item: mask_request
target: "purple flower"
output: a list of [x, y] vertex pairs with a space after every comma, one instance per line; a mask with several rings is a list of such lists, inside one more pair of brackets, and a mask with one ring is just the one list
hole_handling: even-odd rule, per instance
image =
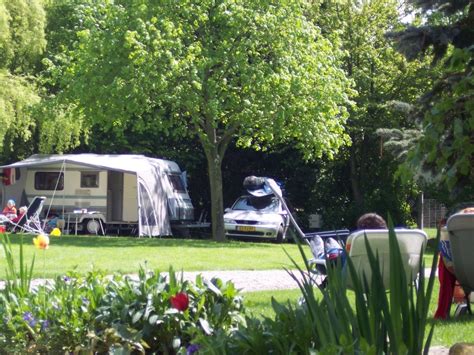
[[48, 329], [49, 327], [49, 322], [48, 320], [44, 320], [40, 322], [42, 323], [41, 326], [41, 330], [44, 331]]
[[24, 319], [28, 323], [30, 327], [34, 327], [37, 323], [36, 319], [33, 316], [31, 312], [25, 312], [23, 315], [23, 321]]
[[186, 350], [186, 354], [189, 355], [195, 354], [199, 350], [200, 346], [197, 344], [192, 344], [188, 345], [188, 346]]
[[90, 303], [89, 299], [85, 297], [82, 297], [82, 299], [83, 305], [87, 307]]
[[70, 277], [66, 276], [64, 276], [63, 279], [64, 282], [68, 283], [71, 279]]

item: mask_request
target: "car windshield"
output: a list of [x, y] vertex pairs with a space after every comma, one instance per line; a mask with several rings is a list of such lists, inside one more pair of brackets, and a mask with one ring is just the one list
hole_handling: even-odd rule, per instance
[[277, 197], [273, 196], [256, 197], [250, 196], [245, 196], [238, 199], [235, 203], [232, 209], [235, 210], [260, 211], [263, 212], [279, 212], [279, 201]]

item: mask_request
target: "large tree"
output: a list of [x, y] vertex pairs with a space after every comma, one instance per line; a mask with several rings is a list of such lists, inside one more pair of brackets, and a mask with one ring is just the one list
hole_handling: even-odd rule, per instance
[[[449, 205], [464, 201], [474, 200], [474, 39], [474, 0], [449, 1], [441, 0], [413, 0], [412, 3], [422, 11], [426, 20], [422, 26], [409, 26], [403, 31], [389, 33], [396, 42], [399, 50], [410, 59], [433, 54], [435, 63], [441, 63], [441, 72], [432, 85], [412, 108], [411, 115], [419, 125], [419, 135], [396, 132], [389, 143], [401, 149], [402, 156], [407, 156], [401, 171], [407, 176], [413, 177], [422, 184], [433, 191], [438, 199]], [[406, 155], [407, 148], [412, 148]]]
[[[376, 134], [376, 130], [381, 127], [408, 127], [413, 124], [403, 115], [392, 109], [391, 102], [400, 100], [407, 101], [415, 100], [427, 84], [428, 72], [419, 69], [428, 65], [416, 61], [409, 62], [393, 48], [393, 44], [385, 37], [386, 31], [400, 28], [399, 2], [395, 0], [372, 0], [366, 1], [350, 0], [335, 1], [314, 1], [311, 15], [327, 36], [339, 35], [346, 53], [343, 64], [348, 76], [353, 79], [358, 94], [352, 98], [356, 105], [351, 107], [347, 130], [351, 137], [352, 145], [344, 148], [333, 162], [321, 163], [316, 174], [311, 202], [319, 205], [328, 227], [337, 226], [355, 226], [355, 221], [360, 214], [374, 209], [385, 216], [389, 211], [396, 223], [405, 224], [410, 220], [410, 205], [406, 202], [412, 198], [411, 188], [400, 188], [394, 177], [398, 164], [381, 149], [381, 140]], [[332, 208], [335, 204], [339, 208]]]
[[23, 142], [31, 138], [36, 126], [35, 120], [30, 110], [32, 106], [40, 100], [39, 91], [34, 74], [46, 44], [44, 30], [46, 19], [41, 0], [0, 0], [0, 124], [2, 128], [0, 132], [0, 147], [3, 151], [2, 159], [11, 159], [11, 155], [18, 151], [23, 151], [23, 147], [15, 147], [14, 143]]
[[315, 158], [323, 155], [334, 156], [340, 146], [349, 141], [343, 127], [347, 116], [345, 107], [348, 103], [349, 82], [339, 66], [338, 42], [325, 39], [320, 32], [304, 15], [303, 1], [238, 1], [214, 0], [167, 2], [147, 2], [139, 0], [124, 0], [83, 7], [88, 15], [86, 29], [79, 32], [79, 42], [72, 52], [70, 65], [62, 73], [63, 97], [78, 103], [78, 112], [90, 122], [110, 130], [121, 131], [130, 127], [139, 132], [147, 132], [152, 140], [163, 134], [197, 137], [207, 158], [211, 195], [213, 236], [220, 241], [224, 239], [221, 162], [230, 143], [235, 137], [239, 145], [259, 149], [276, 143], [287, 142], [302, 150], [306, 158]]

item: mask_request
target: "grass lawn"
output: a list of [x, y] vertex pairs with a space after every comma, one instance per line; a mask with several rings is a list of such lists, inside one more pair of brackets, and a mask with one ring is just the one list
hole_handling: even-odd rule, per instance
[[[458, 342], [467, 342], [474, 343], [474, 317], [468, 315], [446, 321], [436, 321], [432, 318], [436, 310], [439, 286], [436, 280], [430, 305], [429, 316], [430, 325], [435, 323], [435, 330], [431, 346], [442, 345], [448, 347]], [[244, 293], [244, 304], [248, 313], [260, 317], [274, 317], [274, 313], [271, 304], [271, 297], [274, 297], [278, 302], [283, 303], [290, 302], [295, 306], [301, 294], [299, 289], [294, 290], [280, 290], [274, 291], [252, 292]], [[453, 314], [456, 306], [452, 305], [451, 314]]]
[[[84, 273], [94, 268], [109, 273], [137, 273], [141, 265], [147, 264], [148, 268], [166, 272], [171, 264], [176, 271], [233, 270], [252, 270], [293, 268], [291, 261], [285, 253], [285, 249], [296, 261], [303, 261], [295, 244], [282, 244], [260, 243], [231, 241], [227, 243], [219, 243], [207, 240], [200, 240], [161, 238], [98, 237], [94, 236], [72, 236], [50, 237], [50, 248], [44, 251], [35, 249], [32, 243], [32, 235], [23, 235], [26, 260], [31, 260], [33, 254], [36, 255], [34, 277], [53, 277], [74, 269], [78, 272]], [[18, 252], [21, 235], [10, 235], [14, 253]], [[0, 246], [0, 279], [5, 279], [5, 259], [1, 257], [3, 250]], [[309, 248], [305, 248], [306, 253], [310, 254]]]
[[[43, 252], [34, 248], [31, 235], [23, 235], [26, 260], [31, 260], [33, 254], [36, 254], [34, 277], [51, 277], [62, 274], [73, 269], [81, 273], [95, 269], [110, 273], [118, 272], [123, 273], [136, 273], [141, 265], [147, 264], [150, 269], [156, 269], [166, 272], [171, 264], [176, 271], [233, 270], [255, 270], [293, 268], [292, 264], [285, 252], [285, 250], [298, 262], [303, 261], [295, 244], [282, 244], [230, 241], [226, 243], [219, 243], [208, 240], [201, 240], [162, 238], [106, 237], [88, 236], [72, 236], [50, 237], [50, 248]], [[430, 267], [434, 251], [428, 247], [425, 258], [425, 267]], [[16, 234], [10, 236], [14, 251], [18, 251], [20, 235]], [[0, 257], [0, 280], [5, 278], [5, 259]], [[427, 234], [432, 238], [436, 233], [436, 229], [427, 229]], [[303, 250], [311, 257], [310, 249], [305, 246]], [[4, 253], [0, 247], [0, 256]]]

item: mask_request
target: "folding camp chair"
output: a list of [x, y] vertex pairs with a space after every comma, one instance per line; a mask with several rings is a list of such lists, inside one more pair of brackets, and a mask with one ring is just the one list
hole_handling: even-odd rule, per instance
[[469, 295], [474, 289], [474, 213], [461, 213], [463, 212], [452, 215], [447, 222], [447, 231], [448, 229], [455, 276], [463, 289], [466, 296], [467, 311], [472, 314]]
[[[367, 280], [371, 279], [372, 273], [365, 241], [365, 235], [374, 255], [378, 255], [380, 270], [382, 274], [384, 286], [388, 288], [390, 280], [390, 261], [389, 238], [389, 231], [384, 229], [375, 229], [373, 230], [362, 230], [352, 233], [347, 239], [346, 244], [346, 248], [349, 257], [352, 261], [356, 271], [361, 278], [365, 275]], [[399, 246], [407, 281], [414, 282], [418, 276], [421, 253], [426, 248], [427, 240], [427, 236], [424, 231], [416, 229], [395, 229], [395, 232]], [[347, 284], [348, 288], [353, 289], [353, 284], [351, 278], [347, 276]]]
[[41, 234], [45, 234], [41, 224], [40, 216], [46, 197], [35, 196], [28, 207], [26, 212], [20, 219], [17, 223], [13, 223], [12, 221], [2, 218], [1, 222], [11, 225], [11, 231], [14, 232], [26, 233]]
[[332, 254], [330, 249], [331, 245], [327, 243], [331, 238], [338, 243], [339, 248], [343, 249], [346, 240], [349, 235], [349, 229], [342, 229], [340, 230], [336, 230], [307, 233], [302, 237], [310, 247], [313, 256], [314, 257], [308, 260], [310, 266], [312, 267], [313, 271], [322, 275], [326, 275], [327, 269], [328, 255]]

